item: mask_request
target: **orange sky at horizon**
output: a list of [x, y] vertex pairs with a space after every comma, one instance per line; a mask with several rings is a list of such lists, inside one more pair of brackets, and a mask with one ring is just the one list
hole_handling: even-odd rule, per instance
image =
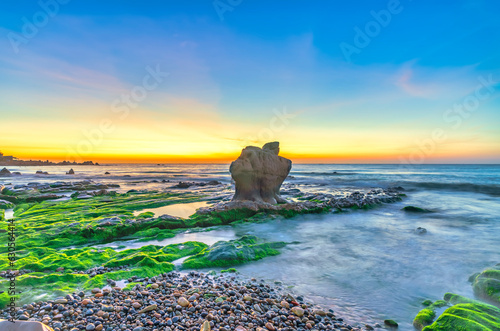
[[[433, 153], [429, 156], [417, 148], [405, 153], [390, 153], [383, 154], [374, 152], [362, 154], [353, 153], [333, 154], [320, 154], [292, 153], [282, 147], [280, 155], [289, 159], [298, 164], [324, 163], [351, 164], [441, 164], [459, 164], [463, 163], [472, 164], [476, 163], [481, 164], [498, 164], [494, 155], [486, 155], [476, 152], [472, 160], [470, 151], [459, 155], [448, 153]], [[220, 153], [211, 153], [204, 155], [157, 155], [153, 156], [143, 155], [88, 155], [84, 157], [70, 157], [66, 154], [44, 154], [43, 151], [26, 151], [19, 153], [9, 149], [3, 150], [4, 155], [12, 155], [16, 157], [20, 160], [48, 160], [52, 162], [71, 161], [83, 162], [84, 161], [92, 161], [100, 163], [126, 164], [135, 163], [188, 163], [230, 163], [240, 155], [241, 149], [234, 149], [234, 152]]]

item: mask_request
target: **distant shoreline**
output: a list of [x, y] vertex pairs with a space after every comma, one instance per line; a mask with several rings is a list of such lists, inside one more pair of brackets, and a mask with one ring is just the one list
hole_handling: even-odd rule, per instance
[[13, 160], [15, 161], [0, 162], [0, 166], [75, 166], [79, 165], [90, 166], [99, 166], [99, 163], [95, 163], [92, 161], [85, 161], [81, 163], [65, 161], [56, 163], [55, 162], [45, 161], [37, 160], [39, 161], [35, 161], [29, 160], [31, 161]]

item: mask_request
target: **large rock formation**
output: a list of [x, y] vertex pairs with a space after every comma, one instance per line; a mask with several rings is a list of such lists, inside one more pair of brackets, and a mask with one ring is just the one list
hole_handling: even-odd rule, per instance
[[286, 202], [280, 195], [280, 189], [281, 185], [288, 175], [292, 165], [291, 160], [278, 156], [279, 152], [279, 142], [272, 142], [266, 144], [261, 148], [253, 146], [249, 146], [243, 149], [241, 154], [238, 159], [231, 163], [230, 169], [231, 175], [235, 182], [236, 186], [236, 191], [233, 200], [242, 200], [271, 203], [272, 204]]

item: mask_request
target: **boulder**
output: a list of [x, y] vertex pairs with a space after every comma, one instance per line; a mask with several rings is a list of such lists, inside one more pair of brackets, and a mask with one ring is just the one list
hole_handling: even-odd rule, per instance
[[286, 202], [280, 195], [280, 187], [289, 174], [292, 164], [291, 160], [279, 156], [279, 142], [273, 142], [265, 144], [262, 148], [252, 146], [248, 146], [242, 150], [242, 152], [238, 159], [232, 162], [230, 168], [231, 175], [235, 183], [236, 191], [232, 200], [265, 202], [273, 204]]
[[73, 169], [70, 169], [69, 172], [65, 173], [68, 175], [74, 175], [75, 173]]
[[6, 168], [5, 167], [1, 170], [0, 171], [0, 177], [7, 177], [12, 175], [10, 171]]
[[487, 269], [482, 272], [473, 278], [473, 286], [474, 292], [477, 296], [482, 298], [500, 307], [500, 264], [497, 265]]
[[0, 330], [5, 331], [52, 331], [54, 330], [50, 327], [39, 322], [23, 321], [14, 321], [14, 323], [9, 321], [4, 320], [0, 320]]

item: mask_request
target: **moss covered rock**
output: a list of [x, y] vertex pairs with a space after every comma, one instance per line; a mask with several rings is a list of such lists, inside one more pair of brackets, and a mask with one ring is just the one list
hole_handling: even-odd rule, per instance
[[252, 261], [258, 260], [268, 256], [279, 255], [279, 249], [284, 247], [287, 243], [281, 242], [266, 243], [254, 236], [245, 236], [239, 239], [230, 241], [221, 241], [204, 250], [200, 253], [187, 259], [183, 262], [182, 267], [186, 269], [193, 269], [215, 267], [225, 267], [237, 265]]
[[472, 284], [474, 291], [477, 296], [482, 298], [496, 305], [500, 305], [500, 264], [499, 264], [482, 272], [474, 278]]
[[422, 208], [413, 206], [405, 206], [402, 210], [406, 212], [417, 213], [430, 213], [433, 211], [426, 209]]
[[460, 303], [448, 308], [432, 325], [424, 327], [423, 331], [496, 331], [500, 330], [500, 309], [491, 305], [478, 302], [473, 303]]

